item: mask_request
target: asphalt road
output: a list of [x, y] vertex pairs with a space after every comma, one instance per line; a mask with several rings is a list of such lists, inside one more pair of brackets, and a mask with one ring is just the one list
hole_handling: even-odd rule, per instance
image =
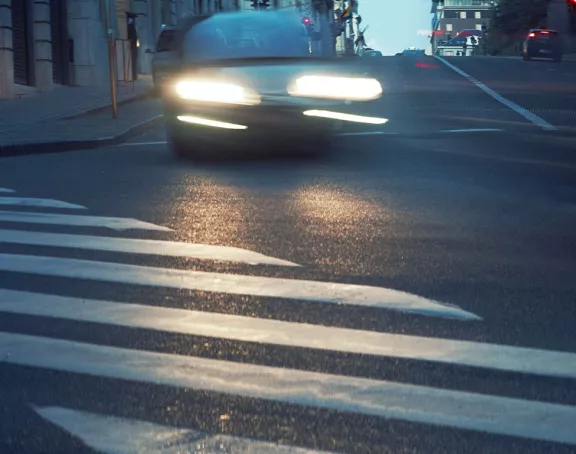
[[371, 69], [383, 82], [387, 96], [360, 113], [389, 118], [385, 126], [342, 129], [331, 153], [313, 157], [262, 157], [198, 164], [173, 160], [160, 127], [122, 146], [96, 150], [5, 158], [0, 163], [0, 397], [0, 449], [1, 453], [200, 452], [506, 453], [576, 453], [576, 283], [574, 279], [576, 247], [576, 137], [569, 134], [576, 121], [573, 83], [576, 63], [549, 63], [488, 59], [449, 60], [472, 77], [555, 128], [546, 131], [437, 59], [384, 58]]

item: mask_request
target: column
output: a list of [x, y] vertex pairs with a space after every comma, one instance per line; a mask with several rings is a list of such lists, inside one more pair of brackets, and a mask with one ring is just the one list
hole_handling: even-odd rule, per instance
[[73, 84], [82, 86], [101, 85], [109, 82], [108, 57], [108, 49], [105, 24], [105, 18], [102, 18], [98, 0], [68, 0], [68, 25], [69, 33], [74, 43]]
[[50, 7], [49, 0], [34, 0], [33, 5], [32, 14], [34, 26], [33, 30], [34, 42], [34, 56], [35, 84], [38, 91], [50, 91], [53, 87], [52, 43], [51, 34], [51, 28]]
[[11, 0], [0, 0], [0, 99], [10, 99], [14, 97], [14, 77], [13, 62], [12, 39], [12, 32], [11, 27], [12, 23], [11, 10]]

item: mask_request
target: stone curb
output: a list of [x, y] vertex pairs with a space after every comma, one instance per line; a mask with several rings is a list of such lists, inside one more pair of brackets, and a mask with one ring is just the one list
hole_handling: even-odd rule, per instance
[[60, 152], [89, 149], [93, 149], [105, 146], [116, 145], [131, 139], [163, 123], [163, 116], [159, 115], [145, 121], [130, 127], [122, 132], [114, 136], [83, 140], [81, 139], [74, 139], [58, 141], [42, 142], [4, 145], [0, 145], [0, 157], [17, 156]]

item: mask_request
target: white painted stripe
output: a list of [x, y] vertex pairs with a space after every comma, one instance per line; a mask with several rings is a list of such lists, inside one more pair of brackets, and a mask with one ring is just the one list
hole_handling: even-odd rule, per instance
[[9, 205], [31, 207], [53, 208], [76, 209], [86, 209], [86, 207], [57, 200], [52, 199], [34, 198], [5, 197], [0, 197], [0, 205]]
[[474, 84], [480, 89], [497, 101], [514, 111], [529, 121], [545, 130], [557, 130], [557, 128], [543, 119], [517, 104], [507, 99], [472, 76], [449, 62], [443, 58], [438, 56], [434, 57], [456, 72]]
[[504, 129], [492, 128], [480, 128], [476, 129], [460, 129], [446, 130], [442, 130], [439, 132], [446, 133], [459, 133], [480, 132], [500, 132], [504, 131]]
[[359, 132], [339, 133], [335, 134], [335, 136], [363, 136], [382, 135], [396, 135], [396, 133], [386, 133], [378, 131], [372, 131], [370, 132]]
[[[108, 454], [169, 454], [198, 453], [198, 445], [203, 444], [204, 448], [201, 452], [205, 454], [214, 454], [225, 452], [230, 452], [237, 454], [318, 454], [320, 451], [311, 450], [226, 435], [210, 434], [184, 428], [166, 426], [133, 419], [122, 418], [79, 411], [61, 407], [33, 408], [41, 417], [62, 428], [74, 436], [80, 439], [88, 446], [98, 452]], [[328, 454], [325, 450], [321, 453]]]
[[0, 186], [0, 193], [14, 193], [15, 191], [11, 189], [7, 188], [1, 188]]
[[159, 141], [157, 142], [140, 142], [126, 143], [119, 145], [122, 146], [140, 146], [159, 145], [164, 145], [169, 143], [166, 141]]
[[431, 316], [464, 320], [479, 320], [479, 317], [454, 306], [447, 305], [412, 294], [385, 288], [348, 284], [242, 275], [223, 274], [212, 272], [192, 271], [72, 259], [5, 254], [0, 254], [0, 270], [25, 273], [137, 285], [146, 285], [169, 288], [196, 290], [241, 295], [247, 295], [311, 301], [322, 303], [339, 304], [380, 308]]
[[173, 229], [129, 218], [125, 218], [107, 217], [71, 215], [47, 213], [4, 211], [0, 211], [0, 222], [9, 222], [39, 224], [92, 227], [101, 227], [116, 230], [127, 230], [132, 229], [162, 231], [170, 232]]
[[66, 319], [70, 320], [153, 330], [249, 342], [359, 354], [410, 359], [553, 377], [576, 378], [576, 354], [490, 344], [355, 330], [223, 314], [85, 299], [65, 297], [8, 290], [0, 290], [0, 312]]
[[564, 443], [576, 444], [576, 432], [573, 425], [576, 420], [576, 407], [441, 389], [369, 379], [343, 376], [185, 356], [101, 346], [18, 334], [0, 333], [0, 362], [137, 382], [209, 391], [252, 398], [258, 398], [285, 403], [350, 412], [412, 422]]
[[286, 266], [300, 266], [294, 263], [240, 248], [155, 240], [113, 238], [94, 236], [45, 233], [24, 231], [0, 230], [0, 243], [22, 244], [105, 251], [178, 257], [183, 257], [221, 261], [231, 261], [256, 265], [260, 264]]

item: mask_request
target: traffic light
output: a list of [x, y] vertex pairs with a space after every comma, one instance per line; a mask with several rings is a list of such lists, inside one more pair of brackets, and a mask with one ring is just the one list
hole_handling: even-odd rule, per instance
[[311, 25], [311, 19], [309, 17], [305, 17], [302, 19], [302, 23], [303, 23], [305, 27], [310, 27]]
[[270, 6], [270, 0], [261, 0], [260, 4], [260, 8], [263, 9], [268, 9]]

